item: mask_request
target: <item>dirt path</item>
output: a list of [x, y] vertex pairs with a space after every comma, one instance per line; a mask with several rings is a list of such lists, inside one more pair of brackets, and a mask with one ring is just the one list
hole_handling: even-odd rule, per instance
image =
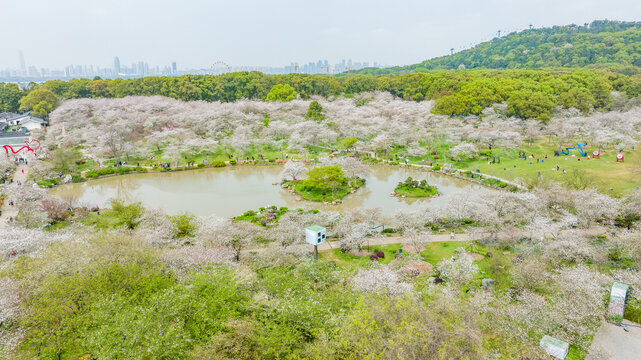
[[[607, 353], [607, 359], [620, 360], [639, 359], [641, 355], [641, 327], [635, 327], [631, 326], [627, 328], [627, 333], [623, 328], [607, 322], [603, 321], [594, 338], [590, 349], [590, 353], [601, 351]], [[634, 324], [624, 320], [623, 323], [639, 326], [639, 324]]]
[[[10, 218], [15, 218], [18, 213], [18, 206], [14, 205], [14, 206], [9, 205], [9, 201], [17, 201], [10, 197], [3, 202], [2, 209], [2, 215], [0, 215], [0, 229], [6, 227], [8, 223]], [[13, 184], [6, 186], [17, 186], [19, 180], [23, 187], [26, 180], [27, 180], [28, 170], [28, 165], [20, 164], [17, 168], [14, 174], [13, 179]]]

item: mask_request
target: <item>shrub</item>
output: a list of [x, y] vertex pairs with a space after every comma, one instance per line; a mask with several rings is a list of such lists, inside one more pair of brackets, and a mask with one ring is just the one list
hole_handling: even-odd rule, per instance
[[385, 256], [384, 252], [379, 250], [380, 251], [376, 251], [375, 255], [379, 258], [385, 258]]
[[47, 179], [39, 181], [37, 181], [37, 184], [41, 187], [49, 188], [59, 184], [60, 183], [60, 179], [56, 178], [50, 178], [52, 179]]
[[441, 166], [439, 165], [434, 165], [433, 168], [434, 171], [437, 171], [441, 170]]
[[87, 181], [87, 179], [83, 177], [79, 174], [72, 174], [72, 183], [78, 183], [82, 182]]
[[221, 160], [216, 160], [218, 161], [214, 161], [212, 165], [215, 167], [224, 167], [226, 166], [225, 162]]
[[205, 166], [204, 163], [201, 163], [196, 166], [199, 168], [203, 168]]
[[373, 254], [370, 256], [370, 260], [373, 261], [378, 261], [379, 257], [375, 254]]
[[116, 174], [123, 174], [133, 172], [146, 172], [147, 169], [140, 167], [106, 167], [108, 168], [103, 168], [95, 170], [91, 170], [85, 173], [86, 178], [95, 178], [101, 176]]
[[382, 233], [387, 234], [397, 233], [397, 230], [395, 228], [391, 228], [390, 227], [383, 229]]
[[229, 165], [236, 165], [237, 161], [236, 163], [236, 160], [231, 159], [229, 163], [231, 164]]
[[168, 217], [174, 226], [174, 238], [190, 237], [194, 236], [196, 230], [195, 217], [190, 214], [183, 214]]
[[144, 209], [141, 203], [133, 203], [126, 206], [123, 201], [118, 199], [111, 199], [111, 206], [114, 213], [118, 218], [120, 223], [126, 225], [127, 228], [132, 229], [136, 228], [140, 221], [140, 218], [142, 214]]

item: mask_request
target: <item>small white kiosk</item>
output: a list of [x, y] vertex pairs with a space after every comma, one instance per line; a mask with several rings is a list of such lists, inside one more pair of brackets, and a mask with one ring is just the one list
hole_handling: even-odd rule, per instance
[[316, 225], [312, 225], [305, 229], [306, 237], [306, 241], [310, 244], [314, 245], [314, 255], [316, 261], [317, 259], [318, 252], [317, 248], [321, 243], [325, 242], [326, 238], [326, 228]]

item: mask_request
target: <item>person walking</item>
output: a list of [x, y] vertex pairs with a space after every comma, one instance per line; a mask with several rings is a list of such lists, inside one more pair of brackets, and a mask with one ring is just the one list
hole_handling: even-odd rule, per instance
[[451, 231], [450, 236], [450, 240], [454, 241], [453, 240], [455, 239], [455, 235], [454, 231]]

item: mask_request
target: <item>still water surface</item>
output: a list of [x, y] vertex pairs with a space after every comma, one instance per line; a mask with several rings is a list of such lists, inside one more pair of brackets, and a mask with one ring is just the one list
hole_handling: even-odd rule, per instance
[[[225, 217], [237, 216], [248, 210], [268, 205], [286, 206], [290, 208], [312, 208], [338, 211], [359, 207], [380, 208], [384, 215], [393, 215], [398, 209], [409, 208], [425, 201], [436, 203], [446, 202], [454, 193], [467, 192], [478, 193], [485, 190], [481, 186], [465, 181], [413, 168], [406, 168], [383, 166], [371, 166], [371, 173], [366, 179], [366, 184], [355, 193], [344, 198], [342, 205], [327, 205], [306, 201], [296, 201], [295, 196], [277, 186], [271, 184], [278, 180], [282, 166], [236, 166], [221, 168], [211, 168], [177, 172], [161, 173], [134, 174], [104, 178], [81, 183], [62, 185], [50, 191], [62, 197], [72, 193], [82, 205], [108, 207], [109, 199], [120, 198], [130, 201], [141, 201], [146, 208], [159, 208], [170, 214], [189, 212], [199, 216], [214, 214]], [[399, 182], [404, 180], [409, 176], [418, 179], [427, 179], [429, 184], [437, 186], [442, 196], [429, 199], [414, 199], [390, 197], [391, 193]]]

